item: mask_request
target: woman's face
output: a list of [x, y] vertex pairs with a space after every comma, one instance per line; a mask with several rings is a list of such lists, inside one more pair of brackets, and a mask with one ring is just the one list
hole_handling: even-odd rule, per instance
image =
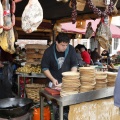
[[56, 48], [58, 52], [64, 52], [67, 48], [69, 44], [70, 43], [66, 43], [64, 42], [58, 43], [56, 40]]

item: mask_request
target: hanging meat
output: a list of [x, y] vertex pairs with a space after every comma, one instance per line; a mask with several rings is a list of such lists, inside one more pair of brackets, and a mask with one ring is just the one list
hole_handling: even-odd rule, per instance
[[94, 32], [93, 28], [92, 27], [92, 23], [90, 21], [87, 25], [87, 29], [85, 34], [85, 38], [90, 39], [92, 36]]
[[118, 0], [116, 0], [115, 5], [114, 3], [112, 15], [116, 15], [118, 12], [117, 8], [116, 7], [116, 6], [118, 2]]
[[36, 30], [37, 30], [38, 25], [39, 26], [43, 19], [43, 11], [41, 6], [38, 0], [29, 0], [29, 1], [23, 12], [22, 17], [22, 27], [23, 31], [25, 31], [27, 33], [31, 33]]
[[0, 35], [3, 31], [3, 27], [2, 29], [3, 25], [3, 9], [2, 5], [1, 0], [0, 1]]
[[76, 0], [71, 0], [72, 13], [71, 15], [72, 19], [72, 24], [75, 24], [77, 18], [77, 14], [76, 3], [77, 5]]
[[112, 33], [111, 33], [109, 25], [105, 24], [104, 20], [103, 22], [103, 17], [97, 27], [95, 38], [97, 40], [98, 40], [99, 43], [102, 48], [108, 50], [109, 49], [112, 42]]
[[12, 26], [11, 28], [12, 23], [11, 20], [10, 7], [9, 0], [3, 0], [2, 4], [4, 12], [6, 11], [6, 14], [4, 14], [4, 19], [3, 17], [4, 21], [4, 25], [6, 29], [7, 30], [4, 30], [0, 36], [1, 41], [0, 44], [1, 48], [5, 51], [11, 53], [9, 54], [13, 54], [15, 51], [14, 45], [15, 39], [13, 28]]

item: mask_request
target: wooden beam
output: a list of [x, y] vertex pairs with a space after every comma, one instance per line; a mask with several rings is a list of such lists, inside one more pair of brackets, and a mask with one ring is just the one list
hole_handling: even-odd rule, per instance
[[48, 36], [32, 36], [28, 37], [30, 36], [21, 35], [17, 37], [19, 38], [17, 39], [36, 39], [40, 40], [41, 39], [45, 39], [46, 40], [51, 38]]
[[[52, 30], [48, 29], [37, 29], [37, 31], [42, 32], [52, 32]], [[16, 27], [14, 28], [18, 31], [23, 31], [22, 28], [18, 27]]]
[[[42, 22], [52, 23], [51, 22], [51, 20], [42, 19], [44, 20]], [[15, 20], [21, 21], [21, 17], [15, 17]]]
[[[77, 21], [78, 20], [82, 19], [87, 20], [100, 18], [98, 15], [94, 14], [86, 14], [82, 15], [78, 15], [77, 17]], [[72, 22], [71, 17], [69, 18], [63, 18], [56, 21], [58, 23]], [[112, 15], [113, 17], [116, 16], [120, 16], [120, 9], [118, 9], [118, 14], [114, 15]]]
[[[94, 14], [85, 14], [83, 15], [79, 15], [77, 16], [77, 20], [82, 19], [86, 19], [84, 20], [89, 19], [87, 20], [94, 18], [98, 18], [98, 16]], [[71, 22], [71, 17], [69, 18], [65, 18], [58, 20], [57, 19], [57, 23], [60, 23]]]
[[45, 34], [47, 35], [42, 34], [38, 35], [39, 34], [20, 34], [18, 35], [25, 36], [30, 36], [28, 37], [32, 36], [37, 37], [35, 36], [40, 36], [45, 37], [43, 36], [48, 37], [51, 35], [49, 34]]

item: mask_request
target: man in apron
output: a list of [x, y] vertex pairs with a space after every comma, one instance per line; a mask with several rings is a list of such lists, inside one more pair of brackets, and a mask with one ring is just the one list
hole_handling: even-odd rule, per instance
[[47, 77], [50, 82], [49, 85], [51, 88], [53, 84], [55, 86], [62, 82], [62, 74], [61, 74], [62, 72], [71, 71], [77, 71], [77, 62], [76, 53], [74, 47], [69, 44], [70, 40], [70, 39], [66, 33], [59, 33], [57, 37], [56, 38], [56, 42], [54, 43], [47, 49], [46, 50], [43, 56], [41, 64], [42, 69], [44, 73]]

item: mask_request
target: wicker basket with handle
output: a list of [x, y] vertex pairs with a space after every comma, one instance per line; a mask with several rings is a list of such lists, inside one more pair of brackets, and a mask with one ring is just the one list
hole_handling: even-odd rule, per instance
[[40, 102], [39, 91], [45, 88], [45, 84], [37, 84], [34, 83], [30, 84], [26, 84], [25, 88], [27, 97], [31, 99], [33, 99], [34, 102], [39, 102], [39, 100]]

